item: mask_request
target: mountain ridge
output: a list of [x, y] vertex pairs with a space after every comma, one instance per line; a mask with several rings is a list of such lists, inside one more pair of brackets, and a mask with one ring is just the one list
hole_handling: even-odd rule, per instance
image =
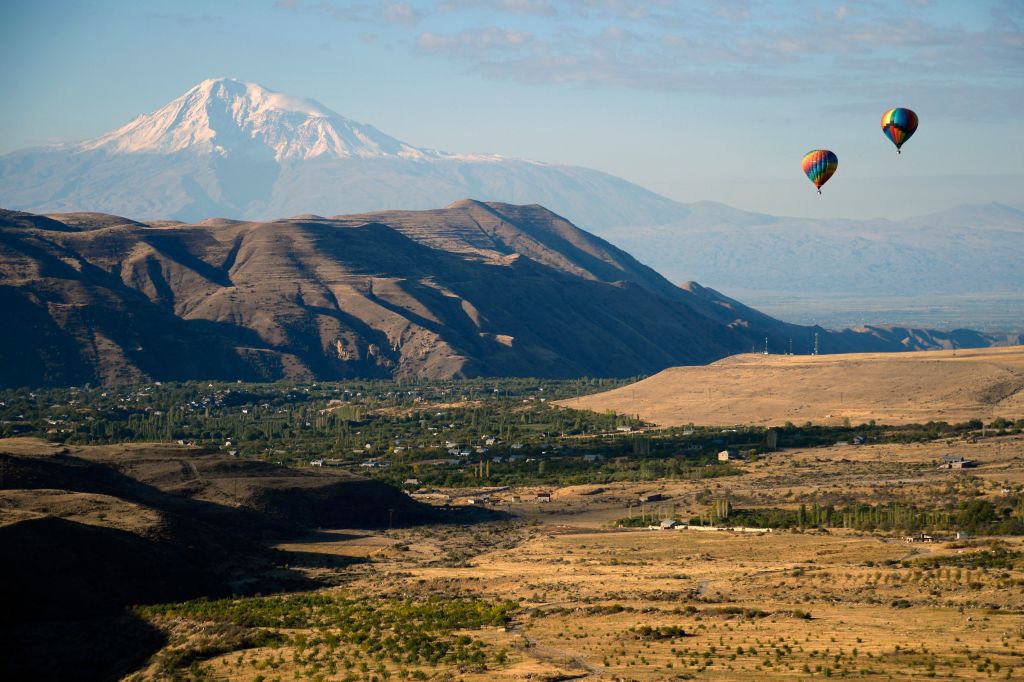
[[431, 212], [390, 211], [325, 218], [303, 217], [270, 221], [139, 222], [117, 216], [75, 213], [62, 231], [59, 213], [39, 220], [18, 212], [0, 211], [0, 302], [20, 332], [0, 337], [0, 384], [10, 386], [95, 383], [111, 384], [184, 379], [304, 380], [358, 377], [579, 376], [635, 376], [682, 364], [700, 364], [769, 343], [772, 349], [810, 349], [815, 333], [829, 352], [886, 351], [1012, 342], [976, 333], [953, 335], [923, 330], [872, 330], [835, 332], [780, 322], [700, 285], [678, 288], [625, 252], [545, 208], [466, 200]]

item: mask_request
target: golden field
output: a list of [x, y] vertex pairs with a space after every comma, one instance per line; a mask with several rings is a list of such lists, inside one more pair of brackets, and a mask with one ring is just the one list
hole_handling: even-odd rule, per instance
[[639, 382], [607, 392], [561, 402], [567, 407], [631, 414], [660, 426], [695, 424], [742, 424], [779, 425], [788, 421], [799, 424], [810, 421], [816, 424], [865, 423], [871, 420], [886, 424], [924, 423], [931, 420], [955, 423], [977, 418], [1016, 417], [1024, 412], [1024, 347], [1014, 347], [940, 351], [822, 355], [736, 355], [708, 365], [670, 368]]
[[[463, 632], [503, 655], [501, 664], [408, 666], [362, 654], [355, 646], [326, 647], [323, 637], [330, 629], [288, 630], [290, 642], [232, 650], [204, 662], [209, 679], [242, 680], [265, 679], [381, 680], [415, 676], [441, 680], [537, 680], [812, 679], [830, 677], [861, 679], [1024, 679], [1024, 539], [978, 538], [909, 544], [896, 535], [842, 530], [757, 533], [721, 531], [615, 529], [609, 522], [626, 515], [640, 493], [659, 492], [665, 499], [646, 511], [683, 518], [702, 509], [707, 495], [728, 496], [746, 506], [790, 506], [842, 490], [868, 501], [920, 501], [945, 494], [993, 500], [1024, 481], [1024, 437], [1008, 436], [972, 442], [835, 447], [785, 451], [745, 465], [741, 476], [705, 481], [663, 480], [557, 489], [550, 504], [534, 502], [535, 489], [495, 492], [491, 506], [514, 513], [511, 520], [473, 526], [434, 526], [378, 532], [326, 530], [282, 546], [311, 577], [339, 584], [323, 593], [374, 598], [515, 600], [520, 606], [507, 625]], [[174, 633], [169, 650], [208, 641], [210, 625], [182, 619], [162, 623]], [[934, 457], [949, 449], [979, 461], [979, 469], [957, 472], [935, 468]], [[330, 660], [344, 660], [352, 667], [330, 669]]]

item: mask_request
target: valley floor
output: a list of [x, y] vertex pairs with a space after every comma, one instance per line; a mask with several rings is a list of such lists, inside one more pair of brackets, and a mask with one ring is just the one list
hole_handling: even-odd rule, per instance
[[[867, 533], [841, 529], [760, 533], [612, 528], [612, 521], [632, 513], [683, 518], [707, 508], [707, 498], [727, 495], [738, 507], [785, 506], [847, 493], [866, 503], [919, 503], [965, 493], [977, 499], [995, 499], [1024, 483], [1024, 435], [974, 441], [787, 450], [744, 465], [743, 475], [708, 481], [654, 481], [554, 489], [551, 503], [536, 502], [537, 489], [495, 491], [485, 504], [513, 514], [512, 520], [458, 527], [432, 526], [375, 532], [324, 530], [279, 546], [308, 577], [337, 586], [315, 593], [328, 604], [307, 608], [302, 595], [278, 597], [273, 606], [244, 599], [199, 606], [142, 611], [152, 623], [169, 633], [169, 643], [135, 679], [157, 678], [175, 671], [201, 677], [226, 680], [383, 680], [387, 679], [530, 680], [808, 679], [837, 676], [872, 679], [1024, 679], [1024, 537], [996, 537], [909, 543], [894, 533]], [[477, 612], [491, 614], [511, 600], [519, 605], [489, 621], [445, 616], [450, 627], [433, 631], [435, 639], [452, 642], [448, 655], [432, 665], [412, 654], [411, 635], [370, 627], [362, 638], [350, 636], [365, 614], [332, 621], [318, 616], [353, 600], [383, 616], [404, 604], [473, 604]], [[938, 470], [934, 461], [951, 450], [978, 461], [977, 470]], [[260, 613], [290, 614], [291, 622], [269, 625]], [[634, 500], [653, 491], [663, 498], [641, 510]], [[245, 632], [227, 636], [229, 625]]]

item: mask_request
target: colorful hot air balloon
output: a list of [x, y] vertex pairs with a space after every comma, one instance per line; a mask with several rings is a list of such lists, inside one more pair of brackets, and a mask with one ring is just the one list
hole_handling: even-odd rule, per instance
[[803, 157], [802, 166], [805, 173], [818, 189], [818, 193], [821, 194], [821, 188], [835, 172], [838, 166], [838, 158], [832, 151], [828, 150], [819, 149], [810, 152]]
[[881, 126], [884, 133], [897, 147], [898, 154], [901, 153], [901, 147], [914, 133], [918, 126], [918, 117], [912, 110], [904, 108], [894, 108], [886, 112], [881, 119]]

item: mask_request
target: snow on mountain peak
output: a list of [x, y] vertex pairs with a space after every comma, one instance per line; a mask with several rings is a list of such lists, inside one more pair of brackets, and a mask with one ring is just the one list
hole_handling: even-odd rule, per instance
[[439, 154], [408, 145], [373, 128], [345, 118], [313, 100], [294, 97], [269, 90], [259, 85], [225, 78], [216, 78], [203, 81], [163, 107], [151, 113], [142, 115], [120, 128], [97, 138], [82, 143], [81, 148], [87, 150], [100, 149], [113, 153], [172, 153], [190, 149], [213, 152], [226, 156], [238, 153], [259, 153], [268, 147], [277, 161], [310, 159], [318, 157], [339, 158], [353, 157], [366, 158], [397, 157], [409, 159], [421, 159]]

